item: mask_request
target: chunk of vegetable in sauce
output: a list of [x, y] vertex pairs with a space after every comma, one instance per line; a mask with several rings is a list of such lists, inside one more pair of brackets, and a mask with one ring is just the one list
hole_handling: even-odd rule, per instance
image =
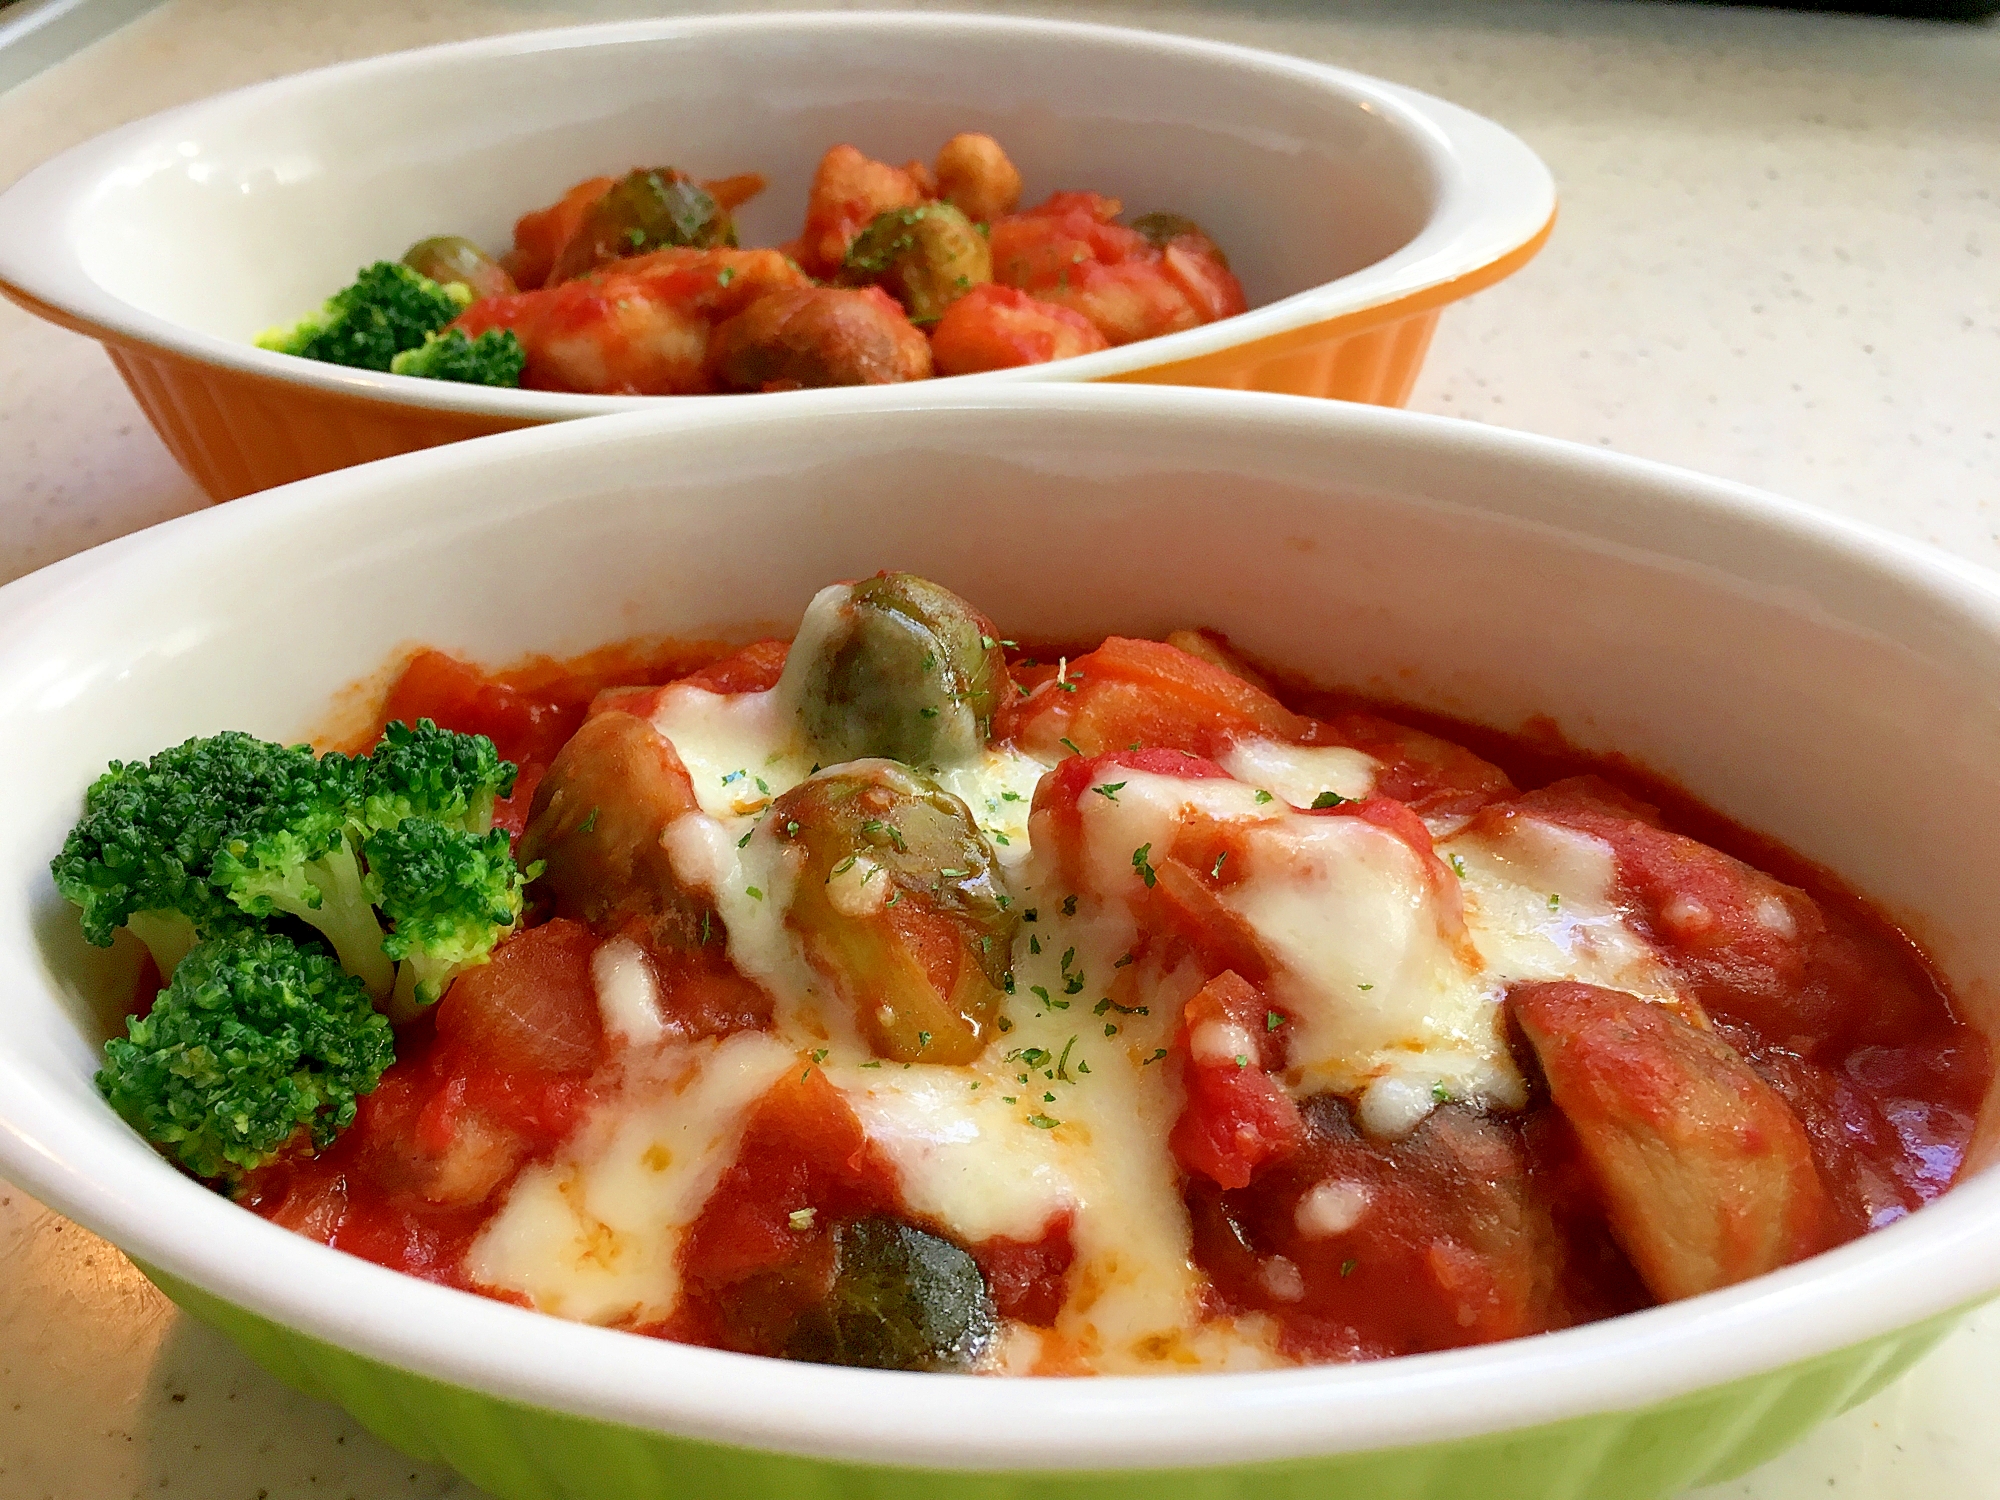
[[839, 279], [846, 285], [879, 284], [902, 303], [914, 323], [934, 324], [951, 304], [977, 287], [992, 282], [992, 260], [988, 243], [963, 212], [947, 203], [928, 203], [916, 207], [892, 209], [878, 216], [850, 246]]
[[807, 1308], [795, 1323], [782, 1351], [786, 1357], [807, 1362], [892, 1370], [951, 1371], [969, 1368], [993, 1340], [998, 1322], [984, 1279], [972, 1255], [952, 1242], [890, 1217], [873, 1217], [839, 1225], [834, 1234], [835, 1260], [831, 1290], [823, 1303]]
[[897, 1061], [961, 1064], [979, 1055], [998, 1015], [1018, 914], [1003, 890], [994, 855], [964, 804], [909, 768], [884, 760], [856, 762], [812, 778], [778, 798], [765, 822], [777, 838], [805, 855], [787, 920], [802, 938], [810, 958], [853, 1009], [856, 1025], [878, 1055]]
[[878, 755], [920, 767], [967, 764], [983, 750], [1009, 678], [994, 625], [951, 591], [909, 573], [884, 573], [859, 583], [822, 589], [807, 609], [778, 691], [787, 694], [819, 759], [827, 765]]
[[737, 244], [731, 217], [699, 182], [674, 168], [636, 169], [622, 178], [590, 206], [577, 230], [560, 250], [548, 279], [551, 285], [582, 276], [614, 261], [670, 246], [707, 248]]
[[1518, 986], [1510, 996], [1511, 1009], [1543, 1067], [1555, 1103], [1574, 1131], [1602, 1195], [1612, 1231], [1655, 1296], [1668, 1301], [1714, 1290], [1781, 1267], [1824, 1247], [1833, 1216], [1803, 1127], [1777, 1094], [1724, 1042], [1660, 1006], [1611, 990], [1568, 982]]
[[538, 787], [521, 848], [522, 862], [545, 864], [533, 894], [554, 904], [556, 912], [604, 929], [635, 918], [645, 921], [653, 947], [688, 950], [719, 934], [706, 901], [682, 889], [661, 840], [668, 824], [697, 807], [689, 777], [672, 745], [644, 719], [616, 710], [592, 716], [560, 751]]
[[403, 257], [403, 263], [429, 279], [442, 285], [463, 285], [475, 299], [514, 294], [518, 289], [512, 277], [498, 261], [469, 239], [447, 235], [427, 238], [412, 245]]

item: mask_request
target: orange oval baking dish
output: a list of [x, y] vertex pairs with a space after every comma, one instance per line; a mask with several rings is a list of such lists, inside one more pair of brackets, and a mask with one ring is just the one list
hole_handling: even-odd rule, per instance
[[[1215, 323], [1051, 363], [956, 377], [950, 381], [1112, 381], [1210, 386], [1399, 405], [1409, 398], [1441, 308], [1513, 273], [1537, 253], [1553, 225], [1556, 195], [1545, 165], [1516, 137], [1481, 117], [1414, 91], [1311, 62], [1204, 41], [1104, 27], [972, 16], [845, 13], [661, 21], [509, 36], [406, 53], [297, 75], [152, 116], [59, 155], [0, 195], [0, 292], [39, 316], [101, 341], [175, 458], [213, 499], [226, 499], [369, 460], [539, 423], [725, 396], [601, 396], [463, 385], [321, 364], [254, 347], [257, 330], [295, 318], [364, 265], [444, 226], [502, 245], [515, 216], [582, 176], [667, 152], [693, 169], [766, 171], [772, 189], [738, 215], [748, 244], [787, 238], [819, 150], [843, 138], [886, 160], [902, 160], [963, 129], [992, 132], [1020, 162], [1030, 198], [1081, 185], [1193, 214], [1228, 249], [1252, 308]], [[764, 403], [909, 404], [929, 383], [750, 396]]]

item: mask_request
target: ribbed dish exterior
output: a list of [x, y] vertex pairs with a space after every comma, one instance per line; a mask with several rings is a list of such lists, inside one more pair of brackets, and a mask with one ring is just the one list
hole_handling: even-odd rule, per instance
[[904, 1469], [833, 1462], [726, 1447], [548, 1411], [440, 1383], [306, 1337], [150, 1269], [147, 1273], [181, 1307], [228, 1334], [272, 1374], [310, 1395], [338, 1403], [382, 1439], [420, 1461], [446, 1464], [501, 1500], [934, 1500], [945, 1492], [957, 1500], [1661, 1500], [1688, 1487], [1732, 1477], [1774, 1456], [1820, 1423], [1879, 1390], [1932, 1348], [1963, 1315], [1963, 1310], [1812, 1361], [1639, 1410], [1431, 1446], [1219, 1468], [1081, 1473], [993, 1473]]
[[433, 410], [338, 394], [239, 373], [150, 347], [108, 343], [107, 350], [141, 407], [178, 463], [213, 500], [225, 500], [361, 463], [469, 438], [536, 425], [533, 421]]
[[1191, 360], [1153, 367], [1115, 378], [1132, 383], [1187, 385], [1316, 397], [1396, 407], [1407, 403], [1428, 350], [1439, 314], [1434, 308], [1358, 331], [1336, 333], [1328, 326], [1298, 330]]
[[[448, 412], [341, 394], [228, 370], [147, 345], [106, 343], [114, 363], [177, 462], [213, 500], [226, 500], [340, 468], [482, 435], [537, 424], [533, 421]], [[1117, 378], [1132, 382], [1191, 385], [1303, 395], [1398, 407], [1408, 400], [1439, 315], [1432, 309], [1362, 331], [1341, 334], [1332, 323], [1248, 343], [1200, 359], [1149, 368]]]

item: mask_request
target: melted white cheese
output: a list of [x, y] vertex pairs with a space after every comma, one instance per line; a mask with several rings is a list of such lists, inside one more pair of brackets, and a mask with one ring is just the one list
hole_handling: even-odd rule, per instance
[[1176, 830], [1191, 816], [1249, 824], [1273, 824], [1288, 814], [1287, 806], [1269, 792], [1234, 780], [1215, 778], [1185, 779], [1121, 769], [1109, 795], [1087, 788], [1076, 802], [1082, 825], [1083, 886], [1086, 894], [1103, 902], [1106, 915], [1121, 926], [1129, 943], [1137, 928], [1129, 904], [1143, 896], [1147, 866], [1156, 858], [1163, 861]]
[[646, 1046], [660, 1041], [664, 1034], [664, 1025], [658, 1009], [657, 983], [644, 949], [630, 939], [620, 937], [604, 943], [592, 954], [591, 969], [605, 1033], [629, 1045]]
[[784, 1070], [800, 1063], [796, 1050], [767, 1033], [739, 1033], [724, 1039], [671, 1046], [647, 1072], [631, 1077], [619, 1097], [597, 1110], [552, 1161], [527, 1167], [467, 1254], [465, 1269], [472, 1282], [486, 1289], [519, 1294], [540, 1310], [575, 1320], [599, 1323], [646, 1323], [668, 1316], [678, 1297], [677, 1257], [683, 1236], [734, 1157], [747, 1112]]
[[724, 695], [685, 685], [668, 688], [661, 694], [652, 720], [654, 728], [673, 744], [689, 774], [699, 807], [710, 816], [724, 821], [759, 814], [772, 798], [807, 778], [813, 768], [810, 751], [793, 718], [783, 710], [777, 691]]
[[[1366, 1098], [1379, 1085], [1388, 1085], [1387, 1101], [1440, 1094], [1481, 1103], [1518, 1106], [1526, 1100], [1504, 1036], [1499, 995], [1466, 941], [1454, 882], [1435, 879], [1426, 859], [1401, 836], [1358, 817], [1292, 816], [1251, 833], [1241, 880], [1221, 892], [1224, 903], [1245, 920], [1274, 964], [1272, 996], [1293, 1018], [1286, 1032], [1291, 1087], [1300, 1094], [1329, 1092], [1364, 1096], [1363, 1126], [1370, 1124]], [[1408, 1109], [1383, 1117], [1403, 1122]]]
[[1464, 920], [1469, 938], [1492, 973], [1506, 982], [1571, 979], [1620, 990], [1657, 1002], [1678, 1003], [1677, 987], [1657, 952], [1631, 925], [1619, 903], [1615, 855], [1610, 845], [1595, 836], [1526, 815], [1516, 815], [1492, 827], [1485, 823], [1437, 844], [1438, 854], [1459, 877], [1464, 895]]
[[996, 746], [985, 751], [974, 766], [946, 769], [934, 774], [941, 786], [964, 802], [980, 828], [986, 833], [1003, 870], [1013, 873], [1026, 863], [1030, 852], [1028, 825], [1033, 794], [1048, 766], [1008, 746]]
[[[1525, 819], [1439, 844], [1449, 876], [1395, 834], [1358, 818], [1302, 814], [1322, 791], [1354, 799], [1372, 790], [1376, 763], [1356, 750], [1248, 742], [1223, 758], [1236, 780], [1117, 772], [1113, 794], [1083, 792], [1073, 892], [1030, 832], [1030, 803], [1045, 766], [1005, 746], [939, 778], [989, 834], [1022, 921], [999, 1035], [969, 1067], [906, 1066], [871, 1058], [847, 1009], [823, 987], [783, 919], [797, 879], [796, 852], [763, 825], [770, 802], [814, 770], [779, 691], [731, 696], [678, 687], [663, 693], [653, 722], [681, 753], [701, 810], [675, 821], [663, 839], [677, 877], [715, 901], [733, 964], [776, 998], [773, 1031], [690, 1045], [661, 1040], [649, 969], [607, 944], [595, 967], [607, 1032], [632, 1044], [626, 1081], [552, 1161], [525, 1171], [466, 1262], [473, 1280], [565, 1316], [601, 1322], [654, 1322], [673, 1310], [679, 1242], [736, 1152], [746, 1111], [783, 1071], [810, 1053], [849, 1102], [913, 1210], [970, 1244], [995, 1236], [1031, 1241], [1065, 1218], [1074, 1252], [1067, 1301], [1051, 1334], [1010, 1328], [987, 1363], [994, 1369], [1129, 1373], [1283, 1365], [1271, 1319], [1210, 1317], [1168, 1135], [1185, 1099], [1169, 1044], [1202, 975], [1135, 956], [1148, 871], [1190, 816], [1240, 824], [1242, 864], [1217, 890], [1271, 959], [1273, 994], [1289, 1014], [1287, 1086], [1301, 1096], [1333, 1088], [1353, 1098], [1363, 1129], [1383, 1137], [1407, 1133], [1443, 1096], [1511, 1107], [1523, 1099], [1500, 1025], [1500, 1000], [1512, 979], [1577, 977], [1672, 1001], [1664, 969], [1619, 912], [1611, 851], [1596, 840]], [[1299, 1205], [1303, 1233], [1336, 1234], [1369, 1210], [1365, 1185], [1329, 1181]], [[1257, 1039], [1226, 1026], [1193, 1039], [1203, 1053], [1246, 1054]], [[862, 909], [881, 883], [858, 879], [829, 893], [838, 909]], [[1275, 1297], [1294, 1290], [1298, 1269], [1275, 1261], [1259, 1271]]]
[[1330, 792], [1346, 800], [1358, 800], [1372, 793], [1380, 763], [1363, 751], [1343, 746], [1302, 746], [1269, 739], [1240, 740], [1217, 763], [1237, 779], [1268, 790], [1295, 807], [1309, 809], [1320, 795]]

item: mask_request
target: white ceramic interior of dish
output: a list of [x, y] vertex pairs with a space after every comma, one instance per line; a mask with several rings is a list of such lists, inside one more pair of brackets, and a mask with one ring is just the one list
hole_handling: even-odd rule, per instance
[[324, 720], [331, 695], [413, 642], [438, 644], [491, 663], [655, 633], [744, 634], [792, 621], [818, 585], [884, 567], [918, 570], [964, 592], [1011, 632], [1079, 636], [1212, 624], [1253, 652], [1321, 679], [1512, 727], [1546, 714], [1581, 745], [1623, 750], [1719, 808], [1836, 870], [1912, 927], [1989, 1037], [2000, 1033], [2000, 878], [1989, 849], [2000, 815], [2000, 581], [1927, 550], [1752, 490], [1548, 440], [1366, 407], [1152, 388], [1018, 389], [869, 413], [807, 402], [780, 424], [746, 409], [562, 424], [345, 471], [156, 527], [0, 590], [0, 1172], [153, 1265], [288, 1325], [393, 1364], [538, 1405], [747, 1446], [943, 1467], [1174, 1467], [1421, 1443], [1647, 1404], [1848, 1346], [2000, 1289], [2000, 1173], [1981, 1174], [1901, 1224], [1781, 1273], [1707, 1297], [1541, 1338], [1383, 1363], [1252, 1375], [1001, 1382], [832, 1369], [745, 1358], [578, 1326], [407, 1278], [294, 1237], [176, 1175], [96, 1098], [90, 970], [45, 866], [103, 763], [227, 726], [291, 737]]
[[1544, 166], [1518, 139], [1481, 117], [1409, 90], [1315, 63], [1210, 42], [1106, 27], [948, 14], [803, 13], [672, 20], [494, 37], [305, 73], [156, 115], [64, 153], [0, 196], [0, 278], [81, 319], [243, 369], [423, 403], [527, 415], [576, 415], [645, 400], [456, 387], [307, 364], [250, 347], [258, 330], [302, 316], [366, 265], [433, 233], [464, 233], [497, 252], [510, 244], [514, 220], [586, 177], [669, 163], [705, 177], [759, 170], [771, 187], [738, 216], [744, 244], [780, 244], [800, 232], [808, 183], [821, 153], [842, 140], [886, 160], [930, 159], [954, 132], [984, 130], [1001, 140], [1023, 170], [1028, 204], [1057, 189], [1090, 188], [1120, 197], [1132, 215], [1162, 208], [1193, 215], [1227, 248], [1255, 312], [1232, 322], [1042, 368], [1031, 376], [1084, 379], [1182, 358], [1372, 305], [1466, 274], [1533, 238], [1554, 211], [1553, 185]]

